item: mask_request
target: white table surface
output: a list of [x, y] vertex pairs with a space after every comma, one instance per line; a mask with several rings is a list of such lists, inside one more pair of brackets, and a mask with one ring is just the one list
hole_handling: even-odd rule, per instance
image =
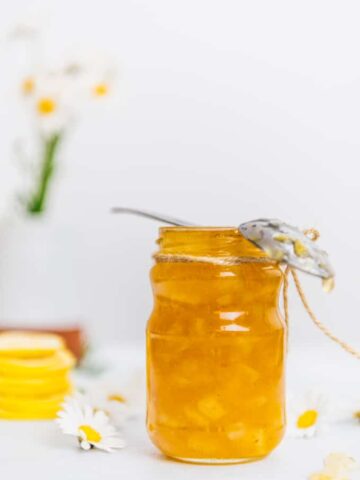
[[[119, 479], [150, 480], [216, 480], [302, 480], [321, 468], [323, 459], [328, 453], [341, 451], [353, 455], [360, 463], [360, 426], [350, 421], [332, 425], [329, 431], [321, 436], [310, 439], [302, 439], [286, 438], [274, 453], [263, 461], [244, 465], [216, 466], [202, 466], [179, 463], [166, 459], [153, 447], [146, 435], [143, 419], [139, 418], [128, 422], [124, 432], [128, 445], [125, 449], [112, 454], [94, 450], [88, 452], [77, 449], [75, 440], [62, 434], [54, 422], [18, 422], [4, 421], [0, 422], [0, 480], [18, 480], [26, 478], [40, 480], [106, 480]], [[292, 351], [289, 357], [289, 386], [295, 394], [315, 385], [328, 395], [331, 400], [346, 400], [358, 398], [360, 403], [360, 390], [359, 381], [360, 363], [340, 351], [337, 346], [328, 345], [325, 349]], [[351, 478], [359, 478], [359, 472], [355, 472]], [[134, 352], [129, 356], [134, 358]]]

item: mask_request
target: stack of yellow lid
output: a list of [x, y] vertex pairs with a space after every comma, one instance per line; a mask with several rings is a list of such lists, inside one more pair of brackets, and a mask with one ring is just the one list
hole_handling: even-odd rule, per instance
[[55, 417], [65, 396], [72, 392], [71, 382], [68, 374], [75, 363], [73, 355], [67, 350], [61, 337], [51, 334], [23, 332], [6, 332], [0, 334], [0, 419], [50, 419]]

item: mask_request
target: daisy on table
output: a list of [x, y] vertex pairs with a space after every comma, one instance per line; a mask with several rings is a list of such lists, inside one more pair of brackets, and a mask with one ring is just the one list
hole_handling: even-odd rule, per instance
[[115, 427], [110, 422], [108, 415], [104, 411], [94, 409], [90, 406], [84, 403], [84, 400], [79, 396], [74, 397], [70, 397], [66, 400], [58, 414], [58, 418], [56, 421], [63, 433], [74, 436], [78, 439], [80, 447], [85, 450], [89, 450], [92, 448], [96, 448], [110, 452], [116, 449], [124, 448], [125, 444], [124, 440], [120, 437]]
[[141, 369], [133, 372], [128, 379], [124, 379], [120, 374], [114, 372], [106, 375], [99, 379], [92, 378], [91, 380], [82, 384], [79, 381], [78, 385], [84, 393], [88, 403], [96, 409], [100, 409], [106, 412], [115, 425], [121, 426], [126, 420], [144, 415], [145, 411], [145, 376], [143, 370]]
[[323, 470], [314, 474], [309, 477], [309, 480], [349, 480], [349, 472], [353, 471], [357, 466], [356, 461], [351, 457], [343, 453], [331, 453], [325, 458], [324, 463]]
[[315, 391], [310, 391], [302, 397], [290, 397], [288, 404], [288, 435], [293, 437], [306, 438], [312, 437], [326, 431], [330, 417], [330, 413], [328, 401], [324, 395]]
[[360, 396], [355, 392], [353, 392], [347, 396], [344, 396], [342, 400], [340, 413], [342, 414], [341, 419], [344, 422], [350, 423], [354, 425], [360, 425]]
[[360, 423], [360, 399], [355, 399], [350, 395], [344, 395], [338, 402], [336, 406], [336, 415], [335, 420], [339, 422], [348, 424], [350, 423], [355, 425]]

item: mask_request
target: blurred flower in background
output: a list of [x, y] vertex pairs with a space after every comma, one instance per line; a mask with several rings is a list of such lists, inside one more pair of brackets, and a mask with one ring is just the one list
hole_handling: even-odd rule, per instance
[[[72, 45], [82, 43], [82, 30], [80, 25], [75, 38], [66, 38], [66, 25], [60, 25], [60, 37], [52, 38], [51, 19], [47, 12], [31, 12], [1, 35], [1, 59], [3, 70], [2, 94], [9, 97], [4, 103], [9, 109], [9, 123], [3, 131], [4, 150], [0, 164], [1, 171], [0, 206], [0, 323], [3, 329], [32, 329], [61, 332], [66, 340], [77, 338], [73, 346], [78, 353], [82, 352], [81, 338], [86, 338], [86, 307], [77, 293], [83, 278], [83, 269], [76, 269], [70, 260], [78, 257], [81, 250], [82, 238], [77, 229], [68, 229], [69, 208], [66, 212], [61, 201], [59, 215], [55, 210], [50, 213], [50, 199], [54, 197], [56, 180], [70, 178], [72, 171], [62, 173], [62, 160], [65, 166], [65, 152], [70, 146], [73, 132], [81, 116], [86, 119], [103, 108], [114, 104], [117, 78], [115, 63], [107, 54], [99, 53], [95, 50], [80, 50]], [[105, 116], [99, 116], [98, 129], [106, 129]], [[86, 180], [84, 171], [79, 188], [83, 188]], [[7, 142], [14, 147], [7, 156]]]
[[57, 65], [46, 61], [41, 54], [41, 48], [35, 47], [30, 49], [29, 45], [44, 41], [42, 33], [33, 21], [27, 21], [15, 26], [8, 35], [8, 41], [17, 43], [17, 48], [25, 48], [28, 53], [28, 64], [24, 69], [24, 75], [19, 80], [19, 89], [20, 97], [27, 112], [36, 139], [37, 147], [30, 153], [25, 154], [24, 149], [18, 141], [15, 151], [25, 179], [25, 186], [19, 195], [21, 207], [28, 215], [38, 215], [45, 211], [53, 177], [59, 160], [59, 151], [69, 132], [73, 128], [74, 122], [79, 116], [86, 103], [102, 100], [112, 94], [116, 77], [116, 70], [113, 63], [104, 56], [91, 56], [60, 61]]

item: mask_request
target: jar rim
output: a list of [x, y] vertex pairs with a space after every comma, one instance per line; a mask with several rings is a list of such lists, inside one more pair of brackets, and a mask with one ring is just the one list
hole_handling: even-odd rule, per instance
[[266, 253], [260, 249], [244, 237], [237, 227], [192, 226], [165, 226], [159, 228], [159, 237], [157, 241], [159, 248], [157, 255], [184, 255], [212, 257], [266, 257]]

